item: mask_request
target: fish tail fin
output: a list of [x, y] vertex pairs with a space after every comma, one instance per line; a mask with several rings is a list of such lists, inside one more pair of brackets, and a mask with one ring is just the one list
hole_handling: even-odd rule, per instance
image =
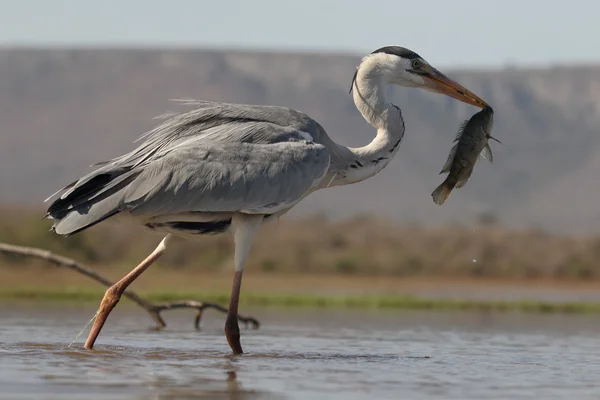
[[446, 201], [454, 187], [454, 185], [452, 185], [446, 180], [441, 184], [432, 192], [432, 196], [434, 203], [441, 206]]

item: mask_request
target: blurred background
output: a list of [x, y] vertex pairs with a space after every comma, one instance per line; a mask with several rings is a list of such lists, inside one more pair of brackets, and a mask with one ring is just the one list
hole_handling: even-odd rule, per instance
[[[598, 398], [600, 310], [600, 220], [598, 177], [600, 173], [600, 2], [585, 0], [554, 2], [504, 0], [355, 1], [351, 0], [225, 0], [106, 0], [98, 2], [70, 0], [6, 0], [0, 13], [0, 394], [14, 398], [123, 398], [152, 393], [148, 398], [310, 399], [409, 398], [413, 399]], [[153, 117], [183, 108], [168, 99], [183, 98], [287, 106], [310, 114], [340, 145], [363, 146], [371, 141], [376, 131], [363, 120], [348, 93], [355, 69], [363, 56], [387, 44], [407, 47], [487, 101], [495, 110], [494, 136], [504, 143], [491, 142], [495, 163], [479, 161], [466, 187], [453, 192], [443, 207], [434, 204], [430, 194], [446, 176], [439, 175], [460, 124], [478, 110], [457, 101], [418, 90], [390, 88], [391, 100], [402, 109], [407, 129], [396, 158], [381, 173], [359, 184], [314, 192], [280, 220], [264, 227], [254, 243], [244, 274], [239, 313], [259, 319], [260, 330], [241, 329], [245, 356], [232, 358], [223, 333], [224, 315], [211, 310], [200, 331], [193, 330], [192, 310], [164, 313], [168, 328], [162, 333], [146, 330], [161, 303], [189, 299], [228, 304], [234, 262], [231, 236], [206, 236], [197, 241], [175, 240], [161, 259], [129, 287], [143, 298], [136, 304], [124, 299], [111, 315], [92, 354], [82, 349], [85, 327], [73, 348], [66, 347], [97, 309], [107, 283], [119, 280], [154, 249], [162, 237], [139, 227], [108, 220], [68, 239], [51, 233], [43, 201], [55, 191], [92, 170], [89, 165], [132, 151], [135, 140], [158, 123]], [[107, 280], [103, 283], [48, 262], [15, 255], [7, 245], [32, 246], [77, 260]]]
[[[44, 214], [44, 199], [59, 188], [91, 170], [90, 165], [134, 149], [133, 141], [156, 124], [153, 117], [179, 108], [168, 99], [188, 98], [288, 106], [306, 112], [322, 124], [335, 141], [352, 147], [367, 144], [375, 133], [356, 110], [348, 92], [353, 74], [362, 56], [384, 45], [405, 45], [488, 102], [496, 109], [494, 135], [505, 144], [492, 143], [495, 163], [479, 162], [469, 183], [440, 208], [431, 201], [430, 193], [444, 179], [439, 174], [460, 123], [477, 110], [451, 99], [417, 90], [390, 89], [393, 102], [402, 108], [407, 130], [396, 159], [376, 177], [355, 185], [325, 190], [310, 196], [277, 224], [263, 230], [248, 265], [250, 287], [259, 290], [269, 276], [288, 274], [312, 276], [303, 287], [296, 281], [287, 284], [308, 292], [321, 285], [341, 290], [410, 291], [405, 278], [507, 279], [588, 280], [600, 274], [600, 215], [597, 180], [600, 169], [600, 47], [588, 45], [600, 32], [596, 19], [600, 4], [577, 0], [542, 10], [536, 2], [510, 1], [451, 1], [408, 2], [383, 0], [366, 4], [339, 0], [290, 2], [270, 0], [217, 2], [185, 0], [162, 2], [108, 0], [98, 3], [42, 0], [4, 3], [0, 19], [0, 240], [9, 243], [46, 248], [91, 264], [116, 279], [153, 249], [159, 238], [139, 228], [107, 222], [66, 240], [48, 232], [51, 222], [39, 220]], [[230, 237], [209, 237], [197, 242], [179, 242], [139, 284], [142, 288], [155, 289], [152, 276], [163, 284], [195, 290], [229, 288], [232, 251]], [[2, 286], [8, 288], [36, 286], [36, 279], [48, 287], [80, 287], [86, 284], [70, 272], [42, 271], [30, 263], [16, 259], [1, 259]], [[224, 278], [189, 280], [190, 275], [168, 273], [174, 269]]]

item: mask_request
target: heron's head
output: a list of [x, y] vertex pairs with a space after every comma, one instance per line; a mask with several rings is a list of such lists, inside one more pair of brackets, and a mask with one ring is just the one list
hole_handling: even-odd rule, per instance
[[485, 101], [432, 66], [418, 54], [406, 48], [398, 46], [387, 46], [376, 50], [367, 56], [363, 58], [355, 74], [352, 86], [361, 70], [365, 71], [365, 78], [369, 79], [370, 74], [383, 78], [389, 83], [407, 87], [421, 88], [432, 92], [446, 95], [468, 104], [483, 108], [488, 105]]

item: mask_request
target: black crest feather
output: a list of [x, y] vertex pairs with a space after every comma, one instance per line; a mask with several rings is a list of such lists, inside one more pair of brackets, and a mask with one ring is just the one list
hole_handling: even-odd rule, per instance
[[372, 52], [371, 54], [384, 53], [394, 55], [412, 60], [412, 59], [421, 58], [418, 54], [406, 48], [399, 46], [386, 46], [378, 49]]

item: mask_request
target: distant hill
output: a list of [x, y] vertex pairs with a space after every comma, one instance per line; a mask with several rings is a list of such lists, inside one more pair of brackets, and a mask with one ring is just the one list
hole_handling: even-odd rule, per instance
[[[375, 132], [361, 117], [348, 94], [351, 78], [361, 57], [324, 54], [253, 53], [181, 50], [59, 50], [7, 49], [0, 52], [0, 202], [38, 204], [60, 186], [89, 171], [89, 165], [133, 149], [133, 141], [156, 123], [152, 117], [178, 108], [169, 98], [196, 98], [232, 102], [282, 105], [302, 110], [318, 120], [338, 143], [355, 146], [367, 144]], [[489, 102], [496, 110], [494, 134], [506, 145], [493, 144], [495, 164], [479, 163], [469, 184], [453, 194], [442, 208], [432, 203], [430, 194], [443, 178], [439, 174], [459, 124], [477, 110], [456, 101], [414, 89], [393, 89], [392, 100], [402, 108], [408, 129], [397, 158], [378, 176], [357, 185], [321, 191], [304, 200], [292, 215], [325, 212], [335, 217], [358, 213], [380, 214], [411, 223], [434, 225], [455, 221], [472, 222], [480, 213], [492, 212], [507, 226], [533, 225], [564, 231], [600, 231], [600, 216], [598, 178], [600, 171], [600, 66], [530, 70], [510, 69], [494, 71], [444, 71]]]

